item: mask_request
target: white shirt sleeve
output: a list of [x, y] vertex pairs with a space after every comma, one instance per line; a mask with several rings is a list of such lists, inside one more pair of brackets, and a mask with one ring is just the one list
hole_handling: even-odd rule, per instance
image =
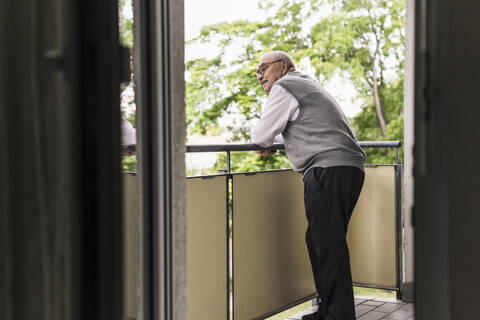
[[282, 135], [281, 133], [277, 135], [276, 135], [274, 139], [273, 144], [283, 144], [284, 142], [284, 140]]
[[278, 135], [283, 131], [290, 120], [295, 120], [299, 112], [299, 102], [289, 92], [279, 85], [274, 85], [271, 90], [269, 96], [265, 105], [260, 120], [256, 123], [251, 132], [251, 137], [252, 143], [259, 145], [262, 147], [268, 147], [273, 144], [274, 140], [278, 141], [276, 137]]
[[136, 143], [136, 130], [132, 125], [126, 118], [123, 112], [122, 111], [121, 120], [121, 144], [124, 145], [135, 145]]

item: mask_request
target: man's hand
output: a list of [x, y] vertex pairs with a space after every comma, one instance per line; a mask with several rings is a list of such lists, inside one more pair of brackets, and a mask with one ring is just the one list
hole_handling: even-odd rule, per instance
[[274, 150], [263, 150], [261, 151], [255, 151], [256, 153], [261, 155], [263, 156], [272, 155], [276, 153], [278, 151]]

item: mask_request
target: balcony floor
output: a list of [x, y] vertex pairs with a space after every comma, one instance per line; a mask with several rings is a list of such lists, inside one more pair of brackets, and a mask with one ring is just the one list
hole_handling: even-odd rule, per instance
[[[390, 320], [414, 320], [414, 305], [411, 303], [406, 303], [401, 301], [381, 298], [361, 297], [356, 296], [355, 299], [356, 316], [358, 320], [377, 320], [381, 319]], [[287, 318], [287, 320], [299, 320], [303, 315], [311, 313], [315, 311], [317, 307], [313, 307], [298, 314]]]

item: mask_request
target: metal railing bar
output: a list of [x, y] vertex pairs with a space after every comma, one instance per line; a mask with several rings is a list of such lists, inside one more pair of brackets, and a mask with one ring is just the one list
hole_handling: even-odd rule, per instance
[[259, 317], [253, 318], [253, 320], [261, 320], [269, 318], [279, 313], [294, 307], [307, 301], [315, 299], [317, 296], [317, 294], [313, 294], [301, 299], [283, 306], [272, 311]]
[[360, 141], [358, 142], [361, 148], [400, 148], [402, 145], [401, 141]]
[[186, 179], [209, 179], [219, 177], [229, 176], [228, 175], [227, 173], [220, 173], [218, 174], [200, 175], [191, 176], [187, 176]]
[[[230, 226], [229, 222], [231, 213], [230, 212], [230, 193], [231, 175], [228, 173], [226, 176], [226, 190], [225, 188], [226, 196], [226, 240], [226, 289], [226, 313], [227, 311], [226, 318], [227, 320], [231, 320], [231, 311], [230, 297], [231, 293], [230, 288], [230, 281], [233, 281], [233, 273], [230, 269], [230, 260], [233, 254], [230, 249]], [[232, 242], [233, 240], [233, 233], [232, 235]]]
[[214, 144], [192, 145], [186, 145], [186, 152], [189, 153], [212, 152], [228, 152], [249, 151], [274, 150], [283, 150], [285, 149], [283, 144], [275, 144], [268, 148], [264, 148], [254, 144], [249, 144], [232, 143], [228, 144]]
[[[234, 241], [233, 232], [233, 181], [231, 173], [231, 155], [230, 151], [227, 151], [226, 154], [227, 170], [226, 168], [226, 246], [227, 250], [226, 261], [227, 275], [226, 289], [227, 295], [226, 299], [227, 305], [227, 315], [226, 319], [229, 320], [231, 319], [232, 306], [230, 302], [230, 298], [234, 296], [234, 284], [233, 261], [233, 239]], [[232, 248], [230, 248], [230, 234], [231, 232], [232, 244]], [[230, 229], [230, 219], [232, 219], [232, 226]], [[230, 261], [232, 261], [232, 269], [230, 269]], [[232, 190], [229, 189], [231, 185]]]
[[[209, 152], [215, 152], [250, 151], [273, 150], [285, 150], [284, 144], [274, 144], [268, 148], [259, 147], [261, 146], [254, 144], [247, 144], [231, 143], [229, 144], [214, 144], [192, 145], [186, 145], [186, 153]], [[397, 148], [401, 147], [401, 141], [360, 141], [359, 143], [360, 147], [365, 148]]]
[[400, 289], [403, 282], [403, 245], [402, 247], [403, 239], [403, 230], [402, 199], [402, 178], [403, 166], [400, 164], [395, 167], [395, 178], [394, 176], [395, 184], [395, 215], [396, 237], [395, 241], [396, 249], [396, 264], [397, 282], [396, 284], [398, 288], [396, 293], [398, 301], [402, 299], [401, 294], [402, 294]]
[[288, 171], [293, 171], [293, 169], [289, 168], [283, 168], [285, 169], [280, 169], [264, 170], [258, 171], [240, 172], [232, 172], [231, 174], [232, 176], [239, 175], [253, 175], [267, 173], [281, 172]]
[[382, 164], [375, 164], [368, 163], [364, 164], [364, 167], [374, 167], [391, 166], [396, 167], [401, 165], [400, 163], [396, 164], [398, 163]]
[[134, 144], [132, 145], [121, 145], [121, 151], [126, 153], [129, 152], [136, 152], [136, 145]]
[[227, 169], [226, 169], [228, 174], [231, 173], [231, 155], [230, 151], [227, 151], [226, 154], [227, 160], [226, 158], [227, 164]]
[[372, 285], [357, 283], [353, 283], [353, 286], [360, 287], [375, 289], [378, 289], [392, 291], [397, 291], [401, 289], [398, 287], [388, 286], [376, 285]]
[[[274, 144], [268, 148], [264, 148], [254, 144], [229, 143], [227, 144], [208, 144], [190, 145], [186, 145], [186, 152], [189, 153], [214, 152], [223, 152], [246, 151], [276, 150], [284, 150], [285, 148], [283, 144]], [[401, 141], [360, 141], [359, 143], [360, 147], [365, 148], [401, 148]], [[136, 152], [136, 145], [122, 145], [122, 152]]]

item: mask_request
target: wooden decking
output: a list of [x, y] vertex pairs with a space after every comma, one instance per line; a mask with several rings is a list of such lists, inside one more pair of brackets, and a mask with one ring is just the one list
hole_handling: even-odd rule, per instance
[[[356, 316], [358, 320], [378, 320], [382, 319], [389, 320], [414, 320], [414, 305], [411, 303], [406, 303], [401, 301], [379, 298], [359, 297], [355, 297]], [[311, 308], [293, 316], [287, 318], [287, 320], [299, 320], [303, 315], [314, 312], [316, 307]]]

